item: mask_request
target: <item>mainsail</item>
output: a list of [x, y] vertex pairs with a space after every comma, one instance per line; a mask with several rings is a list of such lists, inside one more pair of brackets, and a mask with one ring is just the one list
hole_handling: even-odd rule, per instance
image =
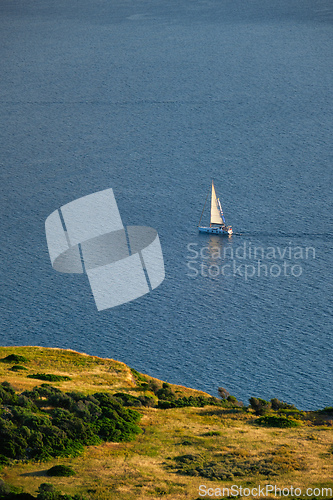
[[222, 225], [225, 221], [221, 219], [224, 218], [221, 205], [218, 198], [217, 198], [213, 181], [212, 182], [211, 205], [211, 215], [210, 222], [211, 224], [215, 224]]
[[206, 204], [209, 194], [208, 192], [201, 215], [198, 226], [200, 232], [215, 234], [223, 234], [232, 235], [233, 233], [232, 227], [227, 225], [219, 198], [217, 198], [215, 188], [212, 180], [211, 197], [211, 204], [210, 227], [200, 226], [202, 217], [205, 210]]

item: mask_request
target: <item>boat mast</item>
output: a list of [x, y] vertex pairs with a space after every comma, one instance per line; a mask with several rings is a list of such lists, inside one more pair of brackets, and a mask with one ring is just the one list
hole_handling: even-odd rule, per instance
[[204, 205], [201, 215], [198, 226], [199, 228], [201, 221], [205, 208], [209, 193], [209, 191], [208, 191]]

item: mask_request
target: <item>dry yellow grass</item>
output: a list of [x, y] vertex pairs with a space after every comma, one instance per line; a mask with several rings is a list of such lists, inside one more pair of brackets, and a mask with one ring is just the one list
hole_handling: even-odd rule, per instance
[[[137, 385], [131, 369], [124, 363], [110, 359], [106, 359], [93, 356], [67, 349], [48, 348], [27, 346], [28, 347], [0, 347], [0, 360], [11, 354], [25, 356], [29, 361], [23, 364], [27, 371], [14, 372], [10, 370], [14, 363], [9, 364], [0, 362], [0, 378], [11, 383], [17, 391], [28, 390], [43, 383], [43, 381], [27, 378], [27, 374], [42, 373], [48, 373], [70, 377], [71, 381], [52, 382], [53, 385], [65, 391], [77, 391], [88, 393], [99, 391], [119, 392], [124, 391], [136, 395]], [[180, 395], [207, 395], [206, 393], [177, 385], [172, 385], [175, 392]], [[147, 380], [154, 380], [162, 384], [158, 379], [145, 375]]]
[[[78, 458], [55, 459], [47, 463], [22, 463], [2, 469], [1, 476], [6, 482], [23, 487], [25, 491], [34, 494], [42, 482], [51, 482], [65, 493], [73, 494], [79, 492], [94, 500], [153, 500], [163, 498], [169, 500], [194, 500], [199, 498], [199, 485], [203, 484], [214, 489], [239, 485], [250, 488], [272, 484], [282, 488], [292, 486], [302, 488], [303, 493], [308, 488], [332, 486], [333, 469], [332, 462], [333, 426], [315, 426], [308, 422], [300, 427], [285, 429], [259, 427], [254, 424], [255, 416], [236, 409], [206, 407], [162, 410], [151, 408], [139, 408], [142, 418], [140, 423], [143, 433], [130, 443], [106, 443], [86, 448], [84, 454]], [[28, 348], [0, 348], [0, 359], [12, 352], [23, 355], [31, 360], [26, 365], [31, 373], [39, 371], [72, 376], [72, 381], [53, 384], [64, 390], [82, 390], [89, 392], [103, 389], [112, 391], [124, 389], [135, 394], [135, 381], [129, 368], [122, 363], [56, 349]], [[213, 481], [200, 477], [177, 474], [177, 468], [168, 468], [175, 457], [186, 454], [200, 454], [209, 458], [228, 454], [239, 458], [240, 462], [248, 459], [254, 461], [267, 456], [276, 464], [283, 464], [281, 471], [277, 476], [266, 477], [254, 474], [222, 481]], [[47, 478], [44, 471], [59, 463], [69, 465], [77, 472], [76, 476], [68, 478]], [[8, 368], [0, 364], [0, 377], [13, 383], [19, 390], [27, 388], [26, 374], [13, 372], [11, 379]], [[182, 393], [198, 395], [198, 391], [175, 386]], [[29, 387], [40, 384], [37, 380], [27, 379]], [[301, 470], [293, 469], [293, 463], [303, 464]], [[213, 430], [217, 435], [206, 435]]]

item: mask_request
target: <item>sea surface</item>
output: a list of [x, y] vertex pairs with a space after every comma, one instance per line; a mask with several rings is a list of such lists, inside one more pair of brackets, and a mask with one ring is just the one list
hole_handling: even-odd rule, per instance
[[[246, 404], [250, 396], [281, 399], [308, 410], [333, 405], [332, 348], [332, 227], [333, 31], [333, 8], [331, 0], [251, 0], [79, 0], [1, 0], [0, 11], [1, 63], [0, 103], [1, 115], [1, 345], [34, 345], [65, 348], [122, 361], [140, 371], [173, 383], [190, 386], [216, 395], [220, 385]], [[152, 292], [132, 302], [98, 313], [86, 275], [60, 274], [51, 268], [44, 230], [45, 218], [54, 210], [75, 199], [106, 188], [113, 188], [124, 224], [151, 226], [158, 231], [163, 251], [166, 275], [164, 282]], [[212, 178], [234, 235], [230, 238], [199, 234], [197, 227]], [[201, 222], [209, 223], [207, 205]]]

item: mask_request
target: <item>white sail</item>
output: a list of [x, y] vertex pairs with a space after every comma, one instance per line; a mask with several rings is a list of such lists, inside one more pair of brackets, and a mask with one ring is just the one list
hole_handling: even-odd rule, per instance
[[216, 195], [215, 189], [213, 181], [212, 182], [211, 205], [211, 212], [210, 223], [213, 224], [223, 224], [223, 220], [222, 220], [220, 208], [218, 199]]

